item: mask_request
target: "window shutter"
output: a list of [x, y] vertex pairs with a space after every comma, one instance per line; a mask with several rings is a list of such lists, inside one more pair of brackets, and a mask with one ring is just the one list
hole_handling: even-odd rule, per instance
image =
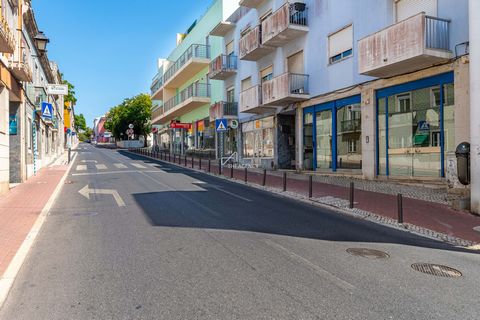
[[398, 22], [404, 20], [421, 12], [425, 12], [428, 15], [433, 16], [437, 16], [437, 0], [399, 0], [395, 3], [396, 11], [396, 21]]
[[260, 78], [262, 79], [267, 76], [271, 74], [273, 74], [273, 65], [272, 65], [268, 67], [262, 70], [261, 70], [260, 74]]
[[245, 79], [241, 82], [242, 91], [244, 91], [252, 87], [252, 84], [251, 77], [249, 77]]
[[233, 53], [234, 51], [234, 42], [232, 41], [230, 42], [226, 45], [226, 54], [229, 55]]
[[329, 57], [332, 57], [351, 49], [352, 49], [353, 39], [353, 26], [351, 25], [329, 36]]

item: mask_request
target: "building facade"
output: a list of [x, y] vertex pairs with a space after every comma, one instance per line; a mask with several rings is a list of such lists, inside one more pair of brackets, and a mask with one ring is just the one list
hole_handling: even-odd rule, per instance
[[210, 57], [209, 77], [211, 86], [221, 91], [211, 100], [210, 119], [229, 118], [230, 124], [223, 146], [238, 152], [241, 164], [274, 169], [291, 169], [361, 177], [367, 179], [411, 180], [445, 184], [453, 189], [466, 191], [457, 179], [455, 149], [459, 143], [470, 140], [470, 99], [469, 10], [468, 0], [314, 0], [296, 1], [274, 0], [242, 0], [231, 14], [212, 24], [209, 39], [219, 47]]
[[[21, 183], [37, 172], [41, 168], [53, 162], [63, 151], [64, 139], [63, 130], [64, 126], [63, 113], [63, 96], [47, 94], [47, 84], [60, 84], [62, 79], [57, 65], [49, 60], [46, 52], [39, 50], [36, 38], [40, 33], [29, 0], [10, 1], [6, 0], [1, 0], [0, 21], [0, 84], [2, 88], [0, 95], [0, 112], [5, 115], [0, 121], [0, 193], [8, 191], [11, 184]], [[51, 105], [46, 114], [42, 112], [42, 107], [45, 103]]]

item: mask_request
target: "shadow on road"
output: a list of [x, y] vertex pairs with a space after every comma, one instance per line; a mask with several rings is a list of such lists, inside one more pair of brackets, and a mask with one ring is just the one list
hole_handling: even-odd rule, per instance
[[[162, 163], [125, 152], [118, 151], [122, 154], [134, 160], [142, 160], [153, 163], [158, 163], [158, 167], [172, 174], [176, 173], [206, 182], [206, 184], [197, 185], [189, 191], [169, 191], [134, 194], [133, 197], [152, 226], [180, 228], [211, 229], [262, 233], [331, 241], [374, 243], [387, 243], [478, 254], [477, 252], [449, 245], [444, 243], [341, 214], [291, 199], [280, 197], [265, 191], [234, 183], [208, 175], [196, 172], [166, 163]], [[253, 201], [245, 201], [230, 194], [239, 195]], [[228, 190], [231, 194], [222, 193], [218, 188]]]

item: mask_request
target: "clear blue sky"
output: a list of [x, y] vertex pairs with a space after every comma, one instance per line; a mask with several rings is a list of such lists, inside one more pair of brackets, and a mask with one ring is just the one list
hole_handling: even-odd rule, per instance
[[156, 0], [119, 1], [113, 0], [33, 0], [33, 6], [39, 28], [51, 39], [48, 48], [49, 59], [57, 62], [66, 79], [75, 85], [78, 101], [75, 113], [84, 113], [88, 126], [92, 126], [93, 118], [106, 112], [109, 108], [122, 102], [126, 98], [142, 92], [148, 93], [151, 81], [156, 72], [156, 62], [158, 57], [166, 57], [175, 46], [176, 32], [183, 32], [201, 15], [206, 11], [212, 0], [178, 0], [174, 1]]

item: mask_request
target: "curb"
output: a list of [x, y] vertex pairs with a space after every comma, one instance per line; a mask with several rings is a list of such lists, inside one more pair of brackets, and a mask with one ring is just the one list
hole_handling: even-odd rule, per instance
[[8, 295], [19, 272], [45, 221], [53, 204], [58, 196], [66, 179], [69, 174], [78, 153], [75, 152], [68, 168], [59, 182], [32, 227], [3, 274], [0, 278], [0, 309], [1, 309], [8, 296]]
[[229, 178], [194, 168], [187, 167], [174, 163], [148, 156], [134, 153], [130, 151], [126, 150], [130, 154], [176, 166], [181, 168], [203, 173], [212, 176], [228, 181], [272, 193], [278, 196], [295, 200], [322, 208], [327, 209], [340, 214], [371, 222], [397, 230], [408, 232], [420, 236], [438, 241], [461, 248], [474, 251], [480, 251], [480, 244], [470, 241], [442, 233], [419, 226], [407, 223], [399, 224], [396, 220], [376, 214], [371, 212], [358, 209], [350, 209], [322, 202], [315, 199], [311, 199], [303, 195], [291, 192], [284, 192], [270, 187], [266, 187], [251, 183]]

